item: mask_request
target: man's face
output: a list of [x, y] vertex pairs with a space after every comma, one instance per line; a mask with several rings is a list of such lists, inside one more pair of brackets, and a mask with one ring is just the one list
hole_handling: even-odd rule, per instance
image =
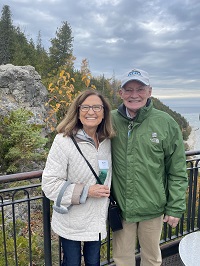
[[130, 115], [134, 117], [139, 109], [146, 105], [147, 99], [151, 96], [152, 88], [149, 86], [147, 86], [137, 81], [128, 81], [130, 82], [126, 83], [124, 87], [120, 89], [119, 93], [124, 104], [127, 108], [130, 114]]

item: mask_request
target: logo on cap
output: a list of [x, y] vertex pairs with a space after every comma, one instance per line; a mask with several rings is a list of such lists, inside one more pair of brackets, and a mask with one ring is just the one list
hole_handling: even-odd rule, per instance
[[140, 72], [136, 70], [132, 70], [132, 71], [128, 73], [128, 77], [132, 75], [137, 75], [141, 76], [141, 73]]

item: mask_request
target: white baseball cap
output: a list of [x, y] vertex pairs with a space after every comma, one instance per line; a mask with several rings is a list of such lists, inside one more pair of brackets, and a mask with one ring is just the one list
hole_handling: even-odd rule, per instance
[[133, 69], [132, 70], [128, 72], [123, 75], [121, 83], [121, 87], [124, 87], [125, 84], [130, 81], [135, 80], [140, 82], [144, 84], [145, 85], [150, 85], [149, 78], [149, 74], [145, 71], [138, 69], [135, 68]]

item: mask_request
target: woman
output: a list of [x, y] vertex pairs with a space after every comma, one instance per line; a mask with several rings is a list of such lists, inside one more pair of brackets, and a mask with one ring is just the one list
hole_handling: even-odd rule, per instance
[[[54, 201], [54, 208], [52, 218], [52, 230], [61, 237], [63, 253], [63, 266], [81, 266], [81, 242], [84, 242], [83, 247], [83, 253], [84, 261], [86, 266], [100, 266], [100, 254], [101, 240], [106, 237], [106, 223], [109, 200], [111, 179], [111, 154], [110, 139], [114, 134], [111, 122], [110, 111], [110, 105], [101, 94], [94, 90], [88, 90], [79, 94], [70, 107], [65, 118], [57, 127], [57, 134], [50, 149], [45, 168], [43, 172], [42, 181], [42, 188], [46, 196], [50, 199]], [[90, 163], [95, 171], [99, 176], [103, 184], [99, 184], [85, 160], [76, 147], [71, 138], [73, 135], [83, 154]]]

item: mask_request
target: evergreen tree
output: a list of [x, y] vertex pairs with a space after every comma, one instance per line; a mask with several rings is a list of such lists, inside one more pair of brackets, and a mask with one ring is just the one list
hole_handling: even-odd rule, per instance
[[43, 50], [42, 42], [42, 38], [41, 31], [38, 32], [37, 41], [36, 48], [38, 52], [42, 52]]
[[[13, 49], [12, 54], [13, 52], [13, 57], [11, 62], [13, 65], [17, 65], [21, 66], [26, 65], [32, 65], [32, 63], [28, 55], [28, 50], [31, 49], [33, 49], [33, 47], [31, 48], [31, 44], [29, 47], [28, 41], [24, 33], [22, 32], [21, 31], [19, 27], [18, 27], [14, 29], [13, 40], [14, 40]], [[30, 52], [29, 54], [31, 54]], [[34, 67], [34, 64], [33, 65]]]
[[8, 5], [4, 5], [2, 11], [2, 15], [0, 21], [0, 65], [10, 63], [12, 59], [12, 42], [13, 28], [12, 24], [11, 15], [10, 9]]
[[55, 38], [51, 39], [51, 44], [53, 45], [49, 48], [49, 52], [51, 63], [52, 69], [54, 69], [58, 70], [59, 67], [65, 65], [66, 65], [66, 60], [70, 57], [71, 57], [73, 49], [72, 46], [73, 37], [72, 36], [72, 31], [70, 25], [66, 22], [62, 22], [62, 24], [61, 28], [57, 29]]
[[29, 121], [33, 115], [31, 112], [24, 109], [19, 109], [15, 111], [11, 111], [10, 115], [3, 117], [2, 115], [0, 118], [0, 143], [1, 147], [0, 158], [0, 173], [10, 173], [23, 172], [29, 170], [29, 171], [34, 169], [34, 163], [37, 162], [41, 163], [41, 162], [46, 160], [46, 153], [44, 148], [46, 143], [47, 143], [47, 139], [41, 136], [42, 127], [40, 125], [32, 124]]
[[49, 66], [50, 62], [49, 61], [49, 57], [42, 44], [42, 36], [40, 30], [37, 37], [36, 50], [36, 59], [35, 68], [37, 72], [41, 75], [43, 79], [48, 75]]
[[2, 16], [0, 22], [0, 64], [5, 64], [10, 63], [14, 65], [32, 65], [38, 71], [41, 76], [47, 75], [49, 67], [49, 57], [47, 53], [43, 47], [42, 48], [41, 34], [39, 33], [37, 46], [35, 46], [33, 39], [28, 40], [24, 33], [21, 31], [20, 27], [15, 27], [12, 25], [10, 7], [6, 5], [2, 10]]

